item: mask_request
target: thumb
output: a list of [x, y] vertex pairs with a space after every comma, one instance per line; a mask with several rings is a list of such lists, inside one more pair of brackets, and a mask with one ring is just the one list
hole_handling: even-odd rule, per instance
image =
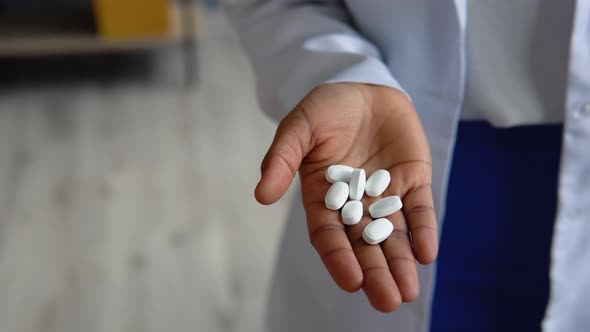
[[312, 138], [310, 126], [304, 114], [296, 109], [284, 118], [281, 122], [278, 127], [272, 144], [263, 160], [261, 167], [261, 178], [255, 190], [255, 196], [258, 202], [265, 205], [272, 204], [279, 200], [288, 189], [303, 159], [312, 148]]

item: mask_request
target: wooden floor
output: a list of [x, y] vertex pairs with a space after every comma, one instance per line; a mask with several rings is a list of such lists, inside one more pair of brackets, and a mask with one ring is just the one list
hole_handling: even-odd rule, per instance
[[200, 84], [189, 91], [168, 84], [96, 83], [89, 81], [77, 85], [3, 87], [0, 91], [0, 332], [27, 332], [204, 331], [261, 331], [263, 310], [272, 265], [289, 199], [273, 207], [262, 207], [255, 203], [252, 192], [259, 175], [259, 162], [272, 138], [274, 125], [257, 110], [252, 74], [235, 36], [221, 15], [204, 16], [204, 32], [199, 44]]

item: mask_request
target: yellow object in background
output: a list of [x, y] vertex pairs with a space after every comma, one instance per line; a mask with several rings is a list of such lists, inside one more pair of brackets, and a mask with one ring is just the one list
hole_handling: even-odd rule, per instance
[[162, 37], [168, 35], [171, 30], [171, 5], [169, 0], [94, 0], [94, 9], [97, 26], [100, 37], [108, 39], [134, 38], [151, 37]]

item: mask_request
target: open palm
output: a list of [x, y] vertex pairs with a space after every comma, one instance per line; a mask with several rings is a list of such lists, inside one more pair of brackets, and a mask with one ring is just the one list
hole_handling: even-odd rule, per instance
[[[380, 311], [389, 312], [398, 308], [402, 301], [413, 301], [419, 294], [416, 260], [423, 264], [434, 262], [438, 249], [438, 232], [431, 191], [431, 159], [428, 144], [418, 117], [409, 99], [401, 92], [391, 88], [361, 84], [345, 83], [323, 85], [313, 90], [280, 123], [272, 145], [262, 164], [262, 177], [256, 189], [256, 199], [263, 204], [272, 204], [285, 193], [298, 170], [301, 178], [303, 202], [305, 208], [310, 239], [332, 277], [342, 289], [352, 292], [363, 289], [372, 305]], [[362, 230], [372, 220], [366, 211], [369, 205], [378, 198], [363, 197], [365, 212], [360, 224], [345, 227], [338, 212], [327, 209], [324, 204], [325, 195], [330, 186], [324, 176], [327, 167], [334, 164], [342, 164], [365, 169], [368, 175], [378, 169], [387, 169], [392, 175], [391, 185], [382, 196], [398, 195], [402, 198], [404, 209], [387, 218], [395, 225], [393, 234], [379, 245], [369, 245], [362, 240]]]

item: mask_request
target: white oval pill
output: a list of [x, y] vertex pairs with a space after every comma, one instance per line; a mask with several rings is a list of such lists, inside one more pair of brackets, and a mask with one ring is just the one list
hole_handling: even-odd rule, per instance
[[370, 215], [374, 218], [380, 218], [388, 216], [400, 210], [403, 206], [403, 205], [399, 196], [390, 196], [381, 199], [374, 203], [369, 206], [369, 211]]
[[367, 243], [372, 245], [377, 244], [383, 241], [389, 237], [394, 230], [394, 226], [389, 220], [384, 218], [380, 218], [373, 221], [366, 226], [363, 232], [362, 237]]
[[366, 180], [366, 175], [364, 169], [354, 169], [349, 182], [350, 186], [350, 199], [354, 200], [358, 200], [362, 199], [365, 190]]
[[342, 165], [330, 165], [326, 171], [325, 176], [328, 182], [332, 183], [339, 182], [347, 182], [349, 181], [354, 169], [353, 167]]
[[371, 197], [375, 197], [379, 196], [386, 190], [390, 183], [391, 179], [390, 173], [386, 170], [381, 169], [376, 171], [367, 179], [365, 189], [367, 195]]
[[330, 188], [327, 193], [325, 199], [325, 204], [328, 209], [333, 210], [337, 210], [341, 208], [345, 204], [349, 194], [349, 187], [347, 183], [343, 182], [335, 182]]
[[342, 220], [345, 225], [354, 225], [358, 223], [361, 219], [363, 215], [363, 206], [362, 202], [358, 201], [348, 201], [344, 206], [341, 213], [342, 215]]

